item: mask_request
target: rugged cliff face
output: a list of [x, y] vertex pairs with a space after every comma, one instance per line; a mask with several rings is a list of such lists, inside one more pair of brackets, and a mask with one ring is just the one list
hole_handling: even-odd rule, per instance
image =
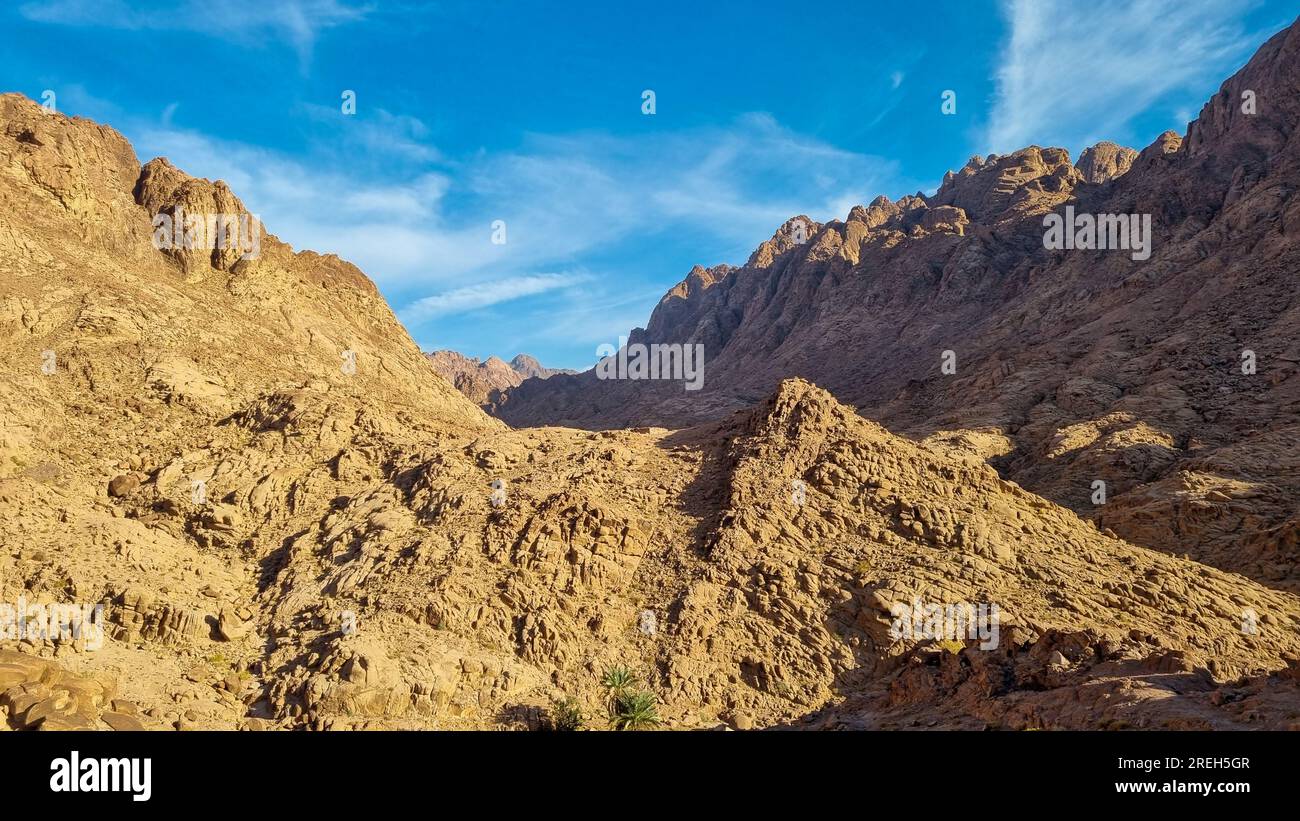
[[[361, 271], [338, 259], [293, 250], [266, 234], [255, 257], [220, 249], [154, 247], [156, 215], [243, 212], [233, 191], [155, 160], [141, 168], [120, 134], [6, 94], [0, 113], [0, 603], [103, 604], [106, 636], [0, 635], [0, 724], [12, 727], [536, 727], [566, 697], [605, 727], [604, 670], [625, 664], [656, 699], [663, 727], [1287, 727], [1296, 723], [1300, 599], [1262, 569], [1286, 563], [1288, 471], [1295, 450], [1284, 415], [1296, 382], [1264, 365], [1254, 379], [1230, 374], [1238, 343], [1254, 345], [1262, 364], [1280, 361], [1288, 313], [1237, 306], [1229, 297], [1286, 280], [1297, 212], [1278, 174], [1293, 153], [1294, 111], [1277, 102], [1266, 130], [1212, 104], [1181, 148], [1174, 139], [1132, 160], [1099, 148], [1086, 170], [1050, 148], [974, 162], [932, 198], [873, 203], [839, 224], [786, 226], [741, 268], [698, 269], [667, 298], [641, 338], [701, 339], [720, 352], [698, 409], [671, 395], [599, 385], [582, 414], [614, 414], [620, 396], [639, 414], [716, 417], [680, 430], [511, 429], [484, 414], [433, 370]], [[1066, 202], [1155, 210], [1159, 232], [1151, 260], [1045, 252], [1034, 219]], [[1000, 455], [999, 465], [1066, 499], [1102, 465], [1117, 488], [1100, 526], [1002, 477], [986, 459]], [[808, 381], [775, 376], [809, 352], [870, 351], [870, 358], [813, 359], [837, 391], [912, 434], [900, 437]], [[1294, 33], [1271, 42], [1252, 65], [1263, 102], [1279, 88], [1266, 82], [1294, 63]], [[969, 608], [998, 619], [955, 637], [934, 616]], [[1198, 147], [1210, 142], [1276, 150], [1233, 165]], [[1196, 556], [1243, 569], [1229, 573], [1182, 556], [1194, 528]], [[592, 388], [587, 375], [556, 376], [520, 387], [558, 383]], [[956, 376], [938, 374], [941, 350], [958, 351]], [[1257, 265], [1244, 270], [1225, 262], [1245, 252]], [[1129, 531], [1160, 550], [1123, 540]]]
[[[704, 389], [687, 393], [680, 382], [600, 381], [591, 372], [512, 388], [491, 409], [510, 424], [567, 424], [593, 428], [694, 424], [756, 401], [787, 376], [808, 378], [869, 416], [916, 438], [937, 436], [989, 457], [1006, 476], [1140, 543], [1198, 558], [1293, 590], [1299, 584], [1295, 500], [1300, 481], [1294, 446], [1300, 402], [1300, 336], [1296, 336], [1300, 160], [1300, 102], [1300, 28], [1280, 32], [1208, 102], [1184, 139], [1168, 132], [1139, 154], [1105, 142], [1087, 150], [1075, 165], [1062, 149], [1027, 148], [1010, 155], [974, 158], [930, 197], [881, 198], [823, 226], [800, 216], [788, 222], [741, 267], [697, 268], [664, 298], [632, 342], [702, 343], [706, 353]], [[1045, 215], [1079, 213], [1152, 216], [1150, 257], [1122, 250], [1045, 249]], [[1094, 503], [1094, 482], [1106, 482], [1106, 505]], [[799, 226], [808, 227], [806, 242], [795, 241]]]

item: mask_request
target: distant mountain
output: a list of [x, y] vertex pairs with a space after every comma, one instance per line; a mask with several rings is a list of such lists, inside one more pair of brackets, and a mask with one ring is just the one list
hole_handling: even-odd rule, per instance
[[510, 361], [509, 366], [525, 378], [534, 378], [545, 379], [557, 374], [573, 374], [577, 372], [569, 369], [554, 369], [545, 367], [536, 359], [526, 354], [520, 353]]
[[527, 379], [545, 379], [557, 374], [574, 374], [573, 370], [544, 368], [534, 357], [520, 353], [508, 363], [493, 355], [482, 361], [451, 350], [444, 349], [425, 354], [434, 369], [472, 401], [481, 405], [488, 403], [493, 396], [494, 392], [517, 386]]

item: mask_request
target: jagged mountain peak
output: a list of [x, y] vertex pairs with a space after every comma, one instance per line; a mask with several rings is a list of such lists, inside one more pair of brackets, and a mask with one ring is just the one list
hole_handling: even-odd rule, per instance
[[1226, 80], [1215, 95], [1208, 100], [1188, 129], [1182, 150], [1190, 157], [1205, 157], [1241, 161], [1244, 154], [1264, 159], [1281, 151], [1294, 140], [1300, 112], [1300, 27], [1293, 24], [1274, 35], [1256, 53], [1243, 69]]
[[1105, 183], [1122, 175], [1127, 172], [1138, 155], [1137, 151], [1109, 141], [1103, 141], [1084, 149], [1075, 165], [1081, 176], [1083, 182], [1094, 184]]
[[947, 205], [961, 208], [973, 221], [992, 222], [1016, 212], [1013, 208], [1038, 194], [1058, 195], [1067, 194], [1080, 179], [1065, 149], [1030, 146], [1008, 155], [992, 155], [981, 163], [976, 156], [956, 173], [948, 172], [936, 194], [926, 201], [930, 206]]
[[545, 369], [541, 365], [539, 361], [533, 357], [523, 353], [519, 353], [510, 360], [509, 364], [511, 368], [520, 373], [529, 376], [540, 376]]
[[508, 363], [494, 354], [482, 361], [445, 348], [425, 355], [435, 371], [450, 382], [469, 399], [480, 405], [488, 403], [495, 393], [518, 385], [529, 379], [543, 380], [555, 375], [573, 373], [567, 370], [547, 368], [530, 355], [519, 353]]

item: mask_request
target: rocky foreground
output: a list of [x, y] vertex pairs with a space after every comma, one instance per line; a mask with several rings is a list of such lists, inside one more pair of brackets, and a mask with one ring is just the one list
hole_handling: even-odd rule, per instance
[[[0, 726], [44, 729], [638, 727], [695, 728], [1296, 728], [1300, 717], [1300, 596], [1262, 575], [1217, 568], [1162, 543], [1143, 546], [999, 475], [970, 430], [904, 439], [804, 379], [777, 379], [748, 403], [719, 402], [717, 417], [691, 425], [591, 431], [561, 427], [511, 428], [484, 413], [435, 372], [366, 277], [352, 265], [263, 238], [260, 256], [154, 247], [154, 214], [245, 211], [224, 183], [192, 178], [160, 158], [140, 167], [129, 144], [111, 129], [4, 94], [0, 107], [0, 602], [104, 604], [105, 638], [0, 639]], [[898, 635], [896, 614], [913, 603], [997, 605], [998, 641]], [[1121, 153], [1056, 178], [1108, 176]], [[767, 248], [784, 266], [831, 241], [817, 238], [808, 249]], [[956, 247], [965, 235], [931, 220], [932, 241]], [[1274, 469], [1295, 453], [1283, 446], [1272, 453]], [[1041, 408], [1022, 425], [1050, 423]], [[1207, 139], [1202, 125], [1183, 145]]]

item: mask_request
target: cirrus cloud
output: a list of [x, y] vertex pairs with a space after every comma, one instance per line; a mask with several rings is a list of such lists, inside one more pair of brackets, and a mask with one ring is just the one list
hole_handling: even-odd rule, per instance
[[1245, 30], [1240, 16], [1257, 3], [1252, 0], [1186, 0], [1175, 5], [1157, 0], [1098, 0], [1084, 4], [1063, 0], [1008, 0], [1002, 4], [1010, 35], [996, 76], [997, 90], [984, 138], [986, 152], [1007, 153], [1032, 143], [1067, 147], [1073, 152], [1103, 139], [1131, 139], [1127, 124], [1169, 94], [1189, 91], [1199, 98], [1199, 86], [1212, 82], [1245, 60], [1260, 37]]

